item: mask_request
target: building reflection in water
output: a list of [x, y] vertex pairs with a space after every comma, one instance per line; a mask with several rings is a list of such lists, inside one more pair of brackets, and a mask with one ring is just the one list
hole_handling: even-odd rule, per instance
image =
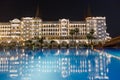
[[108, 72], [109, 72], [108, 65], [110, 62], [110, 57], [106, 55], [108, 54], [104, 52], [102, 52], [98, 53], [92, 50], [88, 49], [77, 49], [79, 50], [73, 49], [50, 49], [52, 50], [47, 49], [33, 50], [35, 51], [29, 50], [20, 49], [16, 49], [14, 50], [6, 50], [0, 51], [0, 73], [3, 73], [7, 75], [6, 79], [7, 78], [14, 80], [35, 80], [39, 79], [48, 80], [70, 80], [76, 80], [80, 79], [85, 80], [107, 80], [109, 79]]

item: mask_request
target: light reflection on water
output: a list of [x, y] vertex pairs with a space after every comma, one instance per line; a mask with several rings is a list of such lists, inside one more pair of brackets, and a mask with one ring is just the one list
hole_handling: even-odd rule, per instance
[[109, 56], [107, 56], [107, 53], [100, 52], [98, 53], [90, 49], [45, 49], [31, 50], [19, 49], [15, 49], [13, 50], [1, 50], [0, 53], [0, 76], [2, 76], [2, 80], [41, 80], [109, 80], [109, 75], [108, 77], [109, 70], [108, 66], [110, 62], [111, 61]]

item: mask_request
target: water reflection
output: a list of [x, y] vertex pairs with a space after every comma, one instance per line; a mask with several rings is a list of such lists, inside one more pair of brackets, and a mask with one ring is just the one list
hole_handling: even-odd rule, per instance
[[33, 50], [19, 49], [15, 49], [13, 50], [1, 50], [0, 53], [0, 73], [5, 74], [4, 76], [6, 76], [5, 79], [1, 79], [4, 80], [39, 80], [79, 80], [107, 80], [109, 79], [108, 75], [109, 69], [108, 70], [108, 65], [110, 62], [110, 57], [104, 52], [99, 52], [99, 53], [90, 49], [47, 49]]

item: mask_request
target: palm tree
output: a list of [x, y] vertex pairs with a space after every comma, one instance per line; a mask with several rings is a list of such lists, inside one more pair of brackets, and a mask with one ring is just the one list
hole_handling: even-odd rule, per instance
[[79, 28], [76, 28], [74, 29], [75, 33], [75, 34], [77, 38], [77, 34], [79, 33]]
[[74, 28], [73, 30], [72, 28], [69, 33], [72, 37], [72, 42], [74, 37], [75, 32]]
[[92, 29], [91, 28], [90, 33], [93, 37], [94, 31], [95, 33], [94, 29]]
[[88, 41], [88, 43], [91, 41], [89, 41], [91, 38], [91, 34], [89, 32], [86, 36], [86, 37]]
[[41, 48], [42, 46], [44, 41], [43, 37], [41, 37], [38, 42], [42, 43], [41, 44]]
[[90, 45], [92, 45], [92, 40], [95, 39], [94, 34], [95, 30], [94, 32], [94, 29], [91, 29], [90, 31], [86, 36], [88, 40], [88, 43], [90, 39]]

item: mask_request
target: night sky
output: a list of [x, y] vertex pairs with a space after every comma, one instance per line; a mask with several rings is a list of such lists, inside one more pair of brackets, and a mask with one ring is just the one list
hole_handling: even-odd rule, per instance
[[[84, 20], [84, 19], [87, 15], [88, 12], [91, 13], [91, 16], [105, 16], [107, 20], [107, 32], [111, 33], [110, 34], [110, 36], [115, 37], [120, 35], [120, 1], [118, 0], [0, 0], [0, 22], [7, 22], [15, 18], [28, 17], [35, 17], [37, 6], [39, 4], [40, 15], [39, 16], [44, 20], [42, 21], [51, 20], [57, 20], [61, 18], [66, 18], [72, 20]], [[89, 12], [88, 10], [89, 8]]]

